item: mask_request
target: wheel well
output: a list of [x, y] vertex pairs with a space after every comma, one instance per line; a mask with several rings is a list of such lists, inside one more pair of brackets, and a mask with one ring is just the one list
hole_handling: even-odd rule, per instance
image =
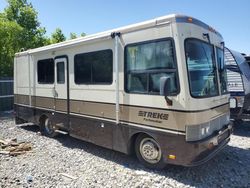
[[152, 137], [152, 136], [146, 133], [142, 132], [138, 132], [134, 134], [133, 134], [129, 141], [129, 149], [128, 147], [129, 154], [130, 154], [134, 155], [135, 153], [135, 144], [136, 138], [140, 135], [146, 135], [150, 137]]

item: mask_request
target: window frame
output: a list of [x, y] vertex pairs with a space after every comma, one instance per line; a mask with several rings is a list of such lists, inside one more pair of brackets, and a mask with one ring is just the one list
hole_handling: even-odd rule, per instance
[[[226, 68], [225, 59], [225, 52], [224, 48], [223, 48], [216, 46], [215, 45], [216, 59], [217, 67], [218, 71], [217, 69], [219, 75], [218, 79], [219, 79], [220, 95], [225, 95], [230, 93], [228, 87], [227, 83], [228, 84], [227, 68], [226, 70], [225, 66]], [[218, 65], [219, 67], [218, 56], [218, 50], [221, 50], [223, 52], [224, 58], [224, 68], [226, 73], [225, 73], [227, 78], [225, 79], [227, 79], [226, 82], [226, 87], [227, 91], [226, 92], [222, 92], [221, 83], [220, 73], [219, 69]]]
[[[52, 85], [55, 83], [55, 62], [53, 58], [49, 58], [45, 59], [41, 59], [37, 60], [37, 83], [43, 85], [47, 85], [45, 84]], [[38, 66], [39, 62], [43, 61], [47, 61], [48, 60], [52, 60], [53, 64], [53, 81], [51, 82], [43, 82], [39, 81], [39, 64]]]
[[[113, 67], [114, 65], [113, 50], [109, 48], [110, 49], [105, 49], [94, 51], [79, 53], [74, 55], [74, 83], [77, 85], [112, 85], [113, 83], [113, 72], [114, 68]], [[93, 80], [92, 63], [91, 61], [91, 80], [90, 82], [86, 82], [82, 83], [76, 82], [76, 59], [78, 55], [83, 55], [90, 54], [98, 52], [102, 52], [103, 51], [107, 51], [111, 52], [112, 61], [111, 64], [111, 69], [112, 67], [111, 74], [112, 74], [111, 77], [111, 82], [95, 82], [91, 81]]]
[[[133, 71], [129, 74], [146, 74], [165, 73], [175, 73], [176, 75], [176, 92], [169, 95], [170, 96], [177, 96], [180, 92], [180, 88], [179, 75], [177, 59], [176, 54], [175, 40], [171, 37], [165, 37], [167, 38], [162, 38], [150, 40], [141, 41], [139, 42], [126, 44], [124, 48], [124, 89], [125, 93], [130, 94], [149, 95], [157, 96], [161, 96], [160, 93], [156, 92], [148, 92], [150, 91], [144, 92], [134, 92], [128, 91], [127, 86], [128, 79], [127, 81], [128, 76], [127, 63], [127, 48], [139, 45], [147, 44], [155, 42], [170, 41], [172, 45], [173, 51], [173, 56], [175, 68], [171, 69], [165, 69], [149, 70], [145, 72], [145, 70], [139, 70]], [[149, 88], [149, 82], [147, 85], [147, 91]]]
[[[215, 48], [214, 47], [215, 45], [208, 42], [204, 40], [202, 40], [198, 38], [190, 37], [191, 38], [186, 38], [184, 41], [184, 51], [186, 66], [186, 70], [188, 78], [189, 92], [190, 96], [193, 98], [199, 99], [210, 98], [218, 96], [220, 96], [219, 80], [218, 75], [218, 70], [216, 56]], [[198, 96], [194, 96], [191, 91], [191, 84], [189, 72], [187, 59], [186, 50], [186, 42], [189, 40], [194, 40], [205, 43], [211, 46], [212, 47], [213, 55], [213, 59], [212, 59], [214, 63], [214, 64], [212, 65], [216, 67], [216, 71], [215, 75], [216, 79], [217, 89], [218, 90], [216, 95]]]
[[[65, 66], [66, 68], [65, 63], [64, 61], [58, 61], [60, 62], [56, 62], [56, 83], [59, 84], [65, 84]], [[58, 69], [58, 64], [61, 64], [59, 63], [63, 63], [63, 81], [58, 81], [59, 77], [59, 75], [58, 72], [59, 74]]]

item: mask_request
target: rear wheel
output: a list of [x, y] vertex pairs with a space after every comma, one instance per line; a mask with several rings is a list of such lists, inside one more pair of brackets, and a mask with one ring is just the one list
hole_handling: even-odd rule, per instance
[[41, 122], [40, 128], [41, 126], [41, 132], [46, 136], [50, 137], [54, 137], [58, 135], [58, 133], [56, 131], [57, 129], [53, 124], [50, 119], [51, 118], [45, 117]]
[[137, 157], [141, 163], [145, 166], [149, 168], [153, 168], [160, 169], [164, 168], [166, 165], [163, 160], [162, 150], [161, 150], [160, 146], [156, 140], [149, 136], [145, 134], [142, 134], [138, 136], [135, 143], [135, 150]]

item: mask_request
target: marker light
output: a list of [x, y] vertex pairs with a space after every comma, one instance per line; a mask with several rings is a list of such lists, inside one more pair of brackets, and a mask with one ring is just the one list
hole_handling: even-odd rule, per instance
[[211, 141], [208, 145], [208, 149], [213, 149], [214, 147], [214, 145]]
[[192, 22], [193, 20], [190, 16], [188, 19], [188, 22]]
[[168, 158], [171, 159], [175, 160], [176, 158], [176, 156], [174, 155], [169, 155]]

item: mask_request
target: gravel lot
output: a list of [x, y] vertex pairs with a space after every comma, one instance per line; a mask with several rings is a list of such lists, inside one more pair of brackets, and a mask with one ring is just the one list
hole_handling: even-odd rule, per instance
[[[250, 124], [245, 124], [235, 127], [235, 131], [228, 146], [214, 158], [205, 164], [200, 166], [191, 168], [169, 165], [163, 170], [159, 171], [146, 169], [140, 164], [134, 156], [129, 156], [93, 145], [67, 136], [60, 136], [54, 139], [48, 138], [40, 135], [36, 126], [17, 127], [11, 117], [0, 117], [0, 139], [15, 138], [19, 141], [27, 141], [32, 143], [33, 147], [32, 151], [25, 154], [14, 157], [0, 154], [0, 187], [84, 187], [181, 187], [250, 187]], [[72, 178], [66, 177], [63, 173], [73, 176]]]

